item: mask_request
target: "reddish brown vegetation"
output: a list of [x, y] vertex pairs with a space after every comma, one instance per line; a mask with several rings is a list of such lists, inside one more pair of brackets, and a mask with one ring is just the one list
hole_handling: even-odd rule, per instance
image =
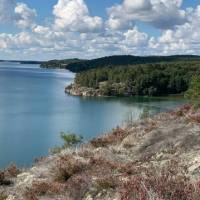
[[92, 146], [96, 148], [101, 147], [105, 147], [112, 144], [116, 144], [120, 142], [127, 136], [127, 132], [124, 129], [118, 128], [116, 129], [111, 133], [96, 139], [91, 140], [90, 143]]
[[[191, 147], [199, 147], [198, 122], [199, 118], [193, 110], [195, 109], [189, 105], [185, 105], [179, 109], [171, 112], [158, 115], [151, 119], [141, 121], [138, 125], [133, 128], [122, 129], [118, 128], [111, 133], [99, 138], [92, 140], [86, 147], [65, 155], [56, 157], [57, 161], [53, 163], [52, 171], [50, 171], [50, 177], [46, 177], [46, 181], [35, 181], [26, 190], [24, 194], [26, 200], [38, 200], [42, 196], [51, 196], [51, 198], [63, 196], [61, 199], [71, 199], [75, 200], [82, 199], [108, 199], [107, 197], [116, 193], [120, 200], [200, 200], [200, 181], [198, 181], [198, 175], [194, 174], [195, 179], [191, 180], [190, 176], [193, 172], [186, 170], [191, 168], [187, 159], [189, 157], [182, 157], [183, 153], [190, 155], [189, 160], [197, 157], [199, 153], [192, 151]], [[0, 184], [4, 183], [6, 177], [16, 176], [18, 172], [14, 165], [0, 173]], [[123, 138], [133, 140], [137, 145], [131, 146], [126, 150], [123, 145]], [[199, 161], [198, 157], [194, 164], [195, 168]], [[191, 127], [196, 128], [194, 132], [190, 132]], [[191, 122], [195, 122], [189, 124], [187, 118]], [[131, 137], [126, 138], [129, 133]], [[180, 127], [176, 127], [178, 122]], [[99, 147], [103, 148], [95, 149]]]
[[200, 184], [199, 180], [193, 183], [186, 175], [187, 171], [183, 166], [179, 166], [177, 161], [173, 161], [168, 164], [168, 166], [163, 168], [164, 169], [147, 168], [139, 175], [130, 177], [130, 179], [123, 184], [120, 190], [121, 194], [121, 200], [145, 200], [152, 199], [175, 200], [195, 200], [200, 199]]
[[79, 173], [79, 172], [83, 171], [86, 166], [86, 164], [79, 161], [69, 156], [61, 156], [58, 162], [54, 173], [55, 175], [55, 180], [61, 182], [66, 182], [69, 178], [75, 174]]
[[10, 185], [11, 183], [12, 182], [8, 180], [6, 176], [4, 171], [0, 171], [0, 186], [3, 185]]
[[169, 112], [172, 116], [178, 117], [182, 117], [183, 116], [187, 113], [188, 113], [188, 110], [189, 112], [192, 108], [193, 107], [189, 104], [185, 104], [187, 105], [184, 105], [177, 110], [173, 110]]
[[0, 185], [9, 185], [13, 182], [9, 180], [9, 179], [16, 177], [20, 172], [20, 171], [16, 166], [12, 164], [13, 165], [11, 165], [3, 171], [0, 171]]
[[[65, 191], [65, 188], [63, 184], [55, 182], [50, 183], [42, 181], [43, 182], [38, 182], [34, 181], [31, 188], [27, 188], [25, 193], [25, 197], [26, 196], [30, 196], [30, 194], [32, 194], [31, 196], [39, 197], [38, 196], [50, 195], [54, 195], [62, 193]], [[29, 193], [29, 195], [27, 194]]]
[[18, 169], [16, 165], [12, 164], [10, 166], [5, 169], [5, 171], [6, 177], [13, 178], [13, 177], [17, 177], [17, 175], [21, 172], [20, 169]]
[[143, 200], [154, 199], [175, 200], [196, 200], [200, 199], [200, 182], [197, 182], [193, 183], [188, 180], [186, 176], [182, 175], [182, 176], [175, 175], [168, 172], [164, 173], [144, 176], [135, 176], [125, 183], [124, 184], [121, 190], [121, 199], [124, 200]]
[[108, 189], [114, 189], [119, 185], [119, 181], [118, 178], [115, 177], [111, 175], [109, 176], [101, 177], [96, 179], [95, 182], [95, 187], [96, 187], [98, 191], [100, 191]]

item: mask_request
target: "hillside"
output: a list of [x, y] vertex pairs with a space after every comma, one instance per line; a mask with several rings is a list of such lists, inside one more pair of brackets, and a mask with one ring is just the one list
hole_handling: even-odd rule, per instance
[[46, 158], [41, 158], [32, 168], [19, 173], [13, 166], [0, 173], [0, 199], [15, 200], [118, 200], [196, 200], [200, 199], [200, 135], [200, 109], [196, 109], [187, 104], [185, 106], [167, 113], [162, 113], [150, 118], [147, 117], [136, 122], [129, 121], [125, 127], [117, 128], [110, 133], [95, 139], [77, 149], [67, 149], [58, 154], [52, 155]]
[[79, 73], [76, 74], [75, 81], [73, 85], [66, 88], [66, 92], [73, 95], [84, 96], [133, 96], [137, 95], [144, 96], [158, 96], [184, 93], [188, 89], [192, 76], [200, 74], [200, 63], [195, 61], [191, 62], [171, 62], [159, 64], [147, 64], [124, 67], [125, 66], [120, 67], [108, 68], [94, 69]]
[[52, 60], [45, 62], [44, 61], [41, 65], [42, 68], [55, 68], [64, 69], [68, 69], [68, 65], [74, 63], [79, 63], [83, 61], [84, 60], [82, 60], [75, 58], [74, 59], [70, 59], [58, 60]]
[[138, 56], [124, 55], [120, 55], [118, 56], [111, 56], [105, 57], [89, 60], [85, 60], [73, 59], [48, 61], [41, 65], [42, 67], [61, 68], [65, 68], [73, 72], [80, 72], [92, 69], [108, 67], [125, 66], [132, 65], [145, 64], [167, 62], [186, 62], [195, 61], [200, 62], [200, 56], [186, 55], [163, 56]]

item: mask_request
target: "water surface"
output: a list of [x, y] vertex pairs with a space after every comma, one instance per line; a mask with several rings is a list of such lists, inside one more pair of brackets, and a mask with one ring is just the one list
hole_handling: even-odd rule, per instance
[[20, 166], [26, 166], [33, 163], [34, 158], [41, 156], [47, 155], [49, 148], [62, 143], [59, 136], [61, 131], [67, 132], [71, 132], [83, 135], [86, 140], [110, 130], [118, 125], [121, 125], [131, 114], [134, 119], [138, 118], [144, 107], [148, 106], [153, 113], [164, 111], [175, 107], [185, 102], [181, 99], [151, 98], [82, 98], [69, 96], [64, 93], [64, 87], [73, 81], [74, 74], [63, 70], [54, 70], [40, 69], [38, 65], [22, 65], [14, 63], [0, 63], [0, 168], [4, 167], [10, 163], [13, 162]]

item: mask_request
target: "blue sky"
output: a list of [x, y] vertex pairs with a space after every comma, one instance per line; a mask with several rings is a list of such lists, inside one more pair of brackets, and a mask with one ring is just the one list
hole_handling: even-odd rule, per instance
[[0, 59], [22, 59], [45, 60], [57, 58], [69, 58], [73, 57], [90, 58], [116, 54], [149, 55], [196, 54], [200, 54], [200, 4], [199, 0], [102, 0], [98, 1], [92, 0], [6, 0], [0, 0]]

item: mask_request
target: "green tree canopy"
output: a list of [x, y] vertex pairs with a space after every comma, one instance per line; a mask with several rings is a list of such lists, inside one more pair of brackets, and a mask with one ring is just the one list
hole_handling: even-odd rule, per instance
[[194, 75], [190, 84], [190, 86], [188, 90], [185, 95], [187, 99], [188, 98], [189, 99], [196, 104], [200, 105], [200, 75], [195, 75], [195, 77]]

